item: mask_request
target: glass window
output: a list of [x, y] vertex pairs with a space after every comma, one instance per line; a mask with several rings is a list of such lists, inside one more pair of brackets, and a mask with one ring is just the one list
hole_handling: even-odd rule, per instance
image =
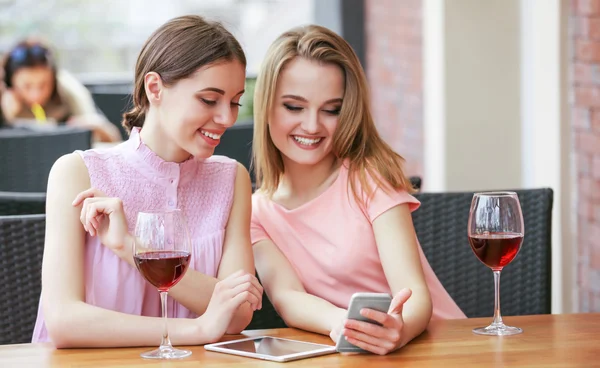
[[196, 14], [220, 21], [240, 40], [247, 54], [249, 76], [255, 75], [268, 45], [282, 32], [294, 26], [314, 22], [314, 0], [170, 0], [93, 0], [0, 0], [0, 53], [4, 52], [21, 39], [28, 36], [41, 36], [53, 46], [61, 67], [69, 70], [85, 82], [89, 83], [119, 81], [131, 81], [137, 55], [145, 39], [161, 24], [174, 17], [186, 14]]

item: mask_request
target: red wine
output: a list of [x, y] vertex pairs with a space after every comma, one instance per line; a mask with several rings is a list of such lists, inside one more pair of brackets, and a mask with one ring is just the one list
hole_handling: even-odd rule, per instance
[[518, 252], [522, 243], [523, 235], [518, 233], [491, 233], [487, 234], [479, 234], [468, 237], [470, 244], [473, 251], [480, 261], [489, 267], [494, 270], [500, 270], [514, 259]]
[[167, 291], [179, 281], [183, 276], [188, 267], [191, 256], [189, 252], [181, 251], [154, 251], [134, 255], [135, 263], [138, 269], [145, 279], [161, 291]]

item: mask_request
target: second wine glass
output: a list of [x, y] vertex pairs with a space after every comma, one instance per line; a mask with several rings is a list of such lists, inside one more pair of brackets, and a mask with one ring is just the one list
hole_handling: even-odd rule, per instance
[[473, 329], [473, 333], [485, 335], [512, 335], [522, 333], [522, 328], [506, 326], [503, 322], [500, 310], [500, 276], [502, 269], [514, 259], [519, 251], [524, 237], [524, 223], [520, 204], [517, 194], [513, 192], [489, 192], [487, 193], [477, 193], [473, 195], [468, 223], [468, 236], [471, 248], [478, 259], [493, 271], [495, 288], [494, 319], [490, 326]]
[[146, 280], [158, 289], [160, 293], [162, 316], [164, 327], [161, 343], [158, 349], [140, 354], [143, 358], [158, 359], [174, 359], [183, 358], [191, 355], [191, 351], [175, 349], [171, 344], [168, 333], [167, 316], [167, 297], [169, 289], [178, 283], [185, 274], [188, 268], [192, 252], [187, 223], [181, 210], [171, 210], [162, 212], [142, 212], [138, 213], [135, 231], [135, 241], [133, 247], [134, 261], [139, 271]]

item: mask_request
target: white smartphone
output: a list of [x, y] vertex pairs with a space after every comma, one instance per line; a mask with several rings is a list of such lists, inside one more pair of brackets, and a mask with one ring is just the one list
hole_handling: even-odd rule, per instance
[[[380, 325], [379, 323], [364, 317], [360, 313], [360, 311], [365, 308], [371, 309], [387, 313], [389, 309], [392, 299], [391, 295], [384, 293], [355, 293], [351, 298], [350, 303], [348, 308], [347, 319], [352, 319]], [[338, 338], [335, 350], [341, 353], [346, 352], [366, 352], [366, 351], [348, 342], [343, 335]]]

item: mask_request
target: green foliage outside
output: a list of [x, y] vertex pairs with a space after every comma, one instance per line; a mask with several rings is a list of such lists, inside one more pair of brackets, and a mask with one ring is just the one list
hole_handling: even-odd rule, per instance
[[256, 79], [254, 78], [247, 78], [246, 81], [245, 92], [240, 101], [240, 103], [242, 106], [239, 111], [238, 122], [245, 122], [253, 120], [253, 100], [254, 90]]

